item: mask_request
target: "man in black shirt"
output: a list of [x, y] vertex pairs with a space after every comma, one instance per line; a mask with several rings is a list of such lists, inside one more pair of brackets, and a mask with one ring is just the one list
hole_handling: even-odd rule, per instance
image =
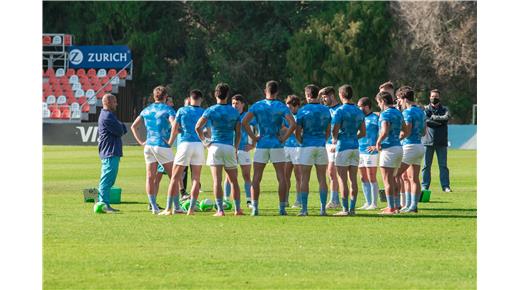
[[441, 105], [440, 100], [440, 91], [435, 89], [430, 92], [430, 104], [426, 106], [424, 110], [426, 115], [426, 134], [423, 138], [422, 142], [426, 148], [424, 164], [422, 171], [422, 185], [423, 189], [429, 189], [431, 178], [431, 168], [434, 152], [436, 152], [440, 173], [440, 179], [442, 190], [445, 192], [451, 192], [449, 176], [449, 170], [447, 166], [448, 129], [448, 122], [450, 115], [448, 108]]

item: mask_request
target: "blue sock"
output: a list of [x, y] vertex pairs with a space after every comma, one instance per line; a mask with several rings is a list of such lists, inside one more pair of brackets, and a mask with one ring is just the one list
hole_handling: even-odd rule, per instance
[[394, 196], [394, 207], [396, 208], [400, 207], [400, 195], [396, 195], [398, 196]]
[[300, 204], [301, 206], [301, 193], [297, 192], [295, 202], [296, 204]]
[[405, 195], [405, 200], [406, 202], [405, 207], [408, 208], [411, 206], [411, 194], [410, 192], [406, 192]]
[[285, 201], [281, 201], [280, 203], [279, 201], [279, 212], [280, 214], [285, 213], [286, 213], [286, 203]]
[[173, 196], [173, 204], [175, 209], [178, 210], [180, 208], [179, 195], [178, 193], [177, 195]]
[[324, 190], [320, 190], [320, 194], [319, 192], [320, 198], [320, 212], [324, 212], [326, 211], [327, 195], [328, 191], [326, 189]]
[[389, 209], [390, 208], [394, 208], [394, 202], [393, 197], [394, 199], [393, 195], [386, 195], [386, 197]]
[[235, 210], [236, 211], [238, 211], [236, 212], [240, 211], [241, 207], [241, 201], [236, 199], [234, 200]]
[[372, 182], [374, 183], [370, 183], [370, 189], [372, 197], [372, 204], [377, 205], [377, 202], [379, 193], [379, 189], [378, 184], [377, 182]]
[[250, 201], [251, 197], [251, 183], [249, 182], [245, 182], [244, 184], [244, 188], [247, 202], [248, 201]]
[[256, 214], [257, 216], [258, 212], [258, 200], [252, 200], [252, 214], [254, 215]]
[[371, 187], [370, 183], [366, 182], [362, 182], [362, 186], [364, 197], [365, 195], [366, 204], [371, 205], [372, 203], [372, 198]]
[[194, 209], [196, 205], [197, 199], [193, 197], [191, 197], [190, 204], [190, 209]]
[[166, 210], [170, 210], [172, 207], [173, 200], [173, 196], [168, 195], [167, 198]]
[[331, 203], [339, 204], [339, 195], [337, 191], [331, 191], [331, 197], [330, 199]]
[[308, 204], [308, 197], [309, 193], [305, 192], [301, 192], [301, 203], [302, 207], [301, 212], [307, 212], [308, 210], [307, 206]]
[[158, 207], [156, 201], [156, 195], [148, 195], [149, 203], [150, 203], [153, 210], [157, 211], [158, 209]]
[[355, 211], [355, 207], [357, 199], [357, 195], [352, 198], [351, 196], [350, 201], [349, 212], [353, 212]]
[[221, 198], [217, 198], [216, 201], [217, 207], [217, 211], [223, 211], [223, 199]]
[[345, 198], [342, 197], [341, 201], [342, 207], [344, 212], [347, 212], [348, 210], [348, 198], [349, 197]]
[[411, 197], [410, 208], [413, 209], [417, 209], [417, 197], [419, 197], [415, 194], [411, 195], [410, 193]]
[[225, 186], [224, 190], [225, 194], [225, 199], [228, 200], [229, 200], [229, 199], [231, 192], [231, 184], [227, 181], [225, 181]]

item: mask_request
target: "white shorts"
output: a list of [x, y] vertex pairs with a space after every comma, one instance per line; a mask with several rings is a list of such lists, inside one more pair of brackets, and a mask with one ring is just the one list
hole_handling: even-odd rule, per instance
[[294, 165], [298, 164], [297, 162], [299, 153], [298, 151], [299, 147], [284, 147], [286, 162], [290, 162]]
[[204, 145], [200, 142], [182, 142], [177, 146], [177, 151], [175, 157], [174, 164], [179, 165], [185, 166], [194, 165], [204, 165], [204, 159], [205, 161], [204, 152]]
[[148, 164], [156, 162], [163, 164], [169, 163], [174, 161], [174, 156], [172, 151], [171, 148], [156, 146], [145, 145], [144, 148], [144, 153], [145, 163]]
[[270, 160], [272, 164], [273, 163], [286, 162], [285, 153], [284, 148], [256, 148], [254, 156], [254, 162], [262, 163], [267, 164]]
[[241, 165], [251, 165], [251, 163], [250, 152], [247, 152], [242, 150], [238, 150], [238, 164]]
[[327, 151], [325, 147], [318, 147], [312, 146], [310, 147], [300, 147], [298, 151], [297, 164], [302, 165], [328, 165]]
[[359, 157], [359, 167], [377, 167], [378, 165], [378, 158], [379, 154], [360, 154]]
[[212, 166], [218, 165], [222, 165], [226, 168], [232, 169], [237, 167], [237, 160], [234, 146], [226, 144], [216, 143], [218, 144], [211, 144], [208, 149], [207, 165]]
[[326, 144], [326, 148], [328, 160], [329, 163], [334, 163], [335, 161], [335, 152], [331, 152], [331, 148], [335, 146], [332, 144]]
[[351, 166], [356, 166], [356, 168], [359, 164], [359, 150], [357, 149], [349, 149], [338, 152], [335, 153], [335, 165], [344, 167]]
[[384, 149], [382, 149], [380, 153], [379, 165], [380, 167], [395, 168], [399, 168], [402, 160], [403, 154], [403, 150], [401, 146], [394, 146]]
[[425, 148], [424, 145], [420, 144], [409, 144], [407, 145], [403, 145], [403, 154], [402, 163], [404, 163], [410, 165], [421, 165], [425, 152]]

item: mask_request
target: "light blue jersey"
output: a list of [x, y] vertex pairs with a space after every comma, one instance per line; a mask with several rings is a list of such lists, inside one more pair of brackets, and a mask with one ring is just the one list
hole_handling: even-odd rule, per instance
[[[297, 141], [294, 132], [293, 132], [284, 144], [284, 147], [300, 147], [300, 145]], [[288, 128], [289, 126], [289, 124], [285, 118], [283, 121], [284, 126]], [[293, 116], [295, 120], [297, 119], [297, 115], [295, 114], [293, 114]]]
[[217, 144], [225, 144], [233, 146], [234, 144], [234, 135], [236, 123], [240, 121], [240, 117], [238, 111], [231, 106], [224, 104], [217, 104], [212, 106], [205, 110], [202, 116], [207, 119], [210, 125], [211, 131], [211, 142]]
[[330, 110], [325, 106], [318, 103], [309, 103], [300, 108], [297, 114], [297, 125], [303, 129], [301, 147], [324, 147], [326, 142], [326, 131], [327, 127], [331, 122]]
[[336, 152], [340, 152], [345, 150], [354, 149], [358, 149], [359, 145], [357, 136], [359, 128], [360, 128], [364, 120], [364, 115], [362, 111], [353, 104], [344, 104], [338, 109], [336, 111], [332, 120], [332, 127], [339, 123], [340, 127], [338, 135], [338, 140], [336, 146]]
[[[249, 137], [246, 131], [245, 132], [245, 128], [242, 124], [241, 129], [241, 139], [240, 141], [239, 150], [241, 150], [245, 151], [245, 148], [248, 143], [249, 145], [248, 139]], [[241, 123], [243, 119], [247, 113], [245, 110], [241, 115], [240, 113], [240, 121]], [[254, 118], [249, 122], [250, 126], [256, 126], [256, 122]]]
[[421, 144], [421, 140], [422, 134], [425, 124], [425, 115], [423, 111], [416, 106], [414, 104], [413, 106], [403, 111], [404, 122], [412, 125], [411, 131], [409, 136], [403, 139], [402, 145], [415, 144]]
[[283, 144], [279, 140], [279, 133], [284, 118], [291, 113], [285, 104], [278, 100], [272, 100], [264, 99], [253, 104], [249, 110], [254, 116], [258, 125], [260, 133], [260, 138], [257, 144], [257, 148], [265, 149], [274, 148], [283, 148]]
[[395, 146], [401, 146], [399, 139], [399, 135], [402, 128], [403, 121], [403, 117], [400, 111], [393, 107], [390, 107], [383, 111], [380, 116], [379, 120], [379, 124], [380, 130], [382, 127], [382, 122], [386, 122], [390, 125], [389, 129], [388, 136], [382, 141], [381, 146], [383, 149]]
[[[339, 103], [332, 107], [329, 107], [330, 114], [332, 119], [333, 119], [335, 112], [343, 105]], [[330, 134], [329, 138], [327, 140], [327, 144], [332, 144], [332, 134]]]
[[366, 133], [365, 137], [359, 139], [359, 150], [360, 154], [374, 155], [378, 153], [377, 150], [371, 152], [367, 151], [369, 146], [375, 146], [377, 141], [379, 130], [379, 126], [378, 122], [379, 120], [379, 116], [372, 112], [369, 115], [365, 116]]
[[199, 106], [193, 106], [189, 105], [191, 106], [187, 106], [180, 108], [177, 112], [176, 117], [176, 121], [179, 125], [179, 129], [180, 133], [178, 140], [178, 144], [185, 142], [201, 142], [195, 130], [195, 126], [199, 119], [205, 111]]
[[139, 116], [144, 119], [147, 132], [147, 136], [146, 145], [164, 147], [168, 148], [170, 147], [167, 143], [170, 137], [171, 131], [171, 126], [169, 118], [175, 118], [175, 110], [169, 106], [163, 103], [153, 103], [143, 109]]

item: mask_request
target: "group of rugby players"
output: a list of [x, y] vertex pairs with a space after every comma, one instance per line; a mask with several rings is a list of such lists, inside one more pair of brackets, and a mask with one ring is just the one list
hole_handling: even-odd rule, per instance
[[[247, 100], [240, 94], [228, 97], [230, 87], [224, 83], [217, 84], [214, 93], [216, 104], [206, 109], [201, 108], [202, 94], [200, 90], [191, 90], [189, 97], [189, 104], [176, 111], [166, 104], [166, 89], [160, 85], [153, 90], [154, 103], [146, 107], [135, 120], [131, 128], [137, 142], [144, 147], [147, 177], [146, 188], [152, 213], [162, 215], [183, 214], [193, 215], [200, 189], [200, 174], [205, 161], [204, 147], [208, 149], [206, 165], [210, 166], [217, 209], [215, 216], [224, 216], [223, 199], [230, 195], [234, 203], [234, 215], [242, 215], [237, 164], [241, 167], [247, 204], [253, 216], [259, 215], [260, 186], [266, 164], [272, 162], [278, 183], [279, 215], [287, 215], [292, 172], [295, 176], [296, 200], [292, 207], [300, 209], [299, 216], [308, 216], [309, 181], [312, 167], [315, 166], [319, 185], [320, 215], [327, 215], [327, 209], [342, 209], [333, 215], [346, 216], [355, 215], [358, 187], [357, 178], [358, 168], [361, 173], [362, 187], [366, 202], [359, 210], [376, 210], [379, 190], [376, 175], [378, 165], [382, 174], [388, 206], [380, 211], [382, 215], [416, 212], [421, 190], [419, 179], [420, 166], [425, 150], [421, 142], [425, 129], [425, 114], [415, 103], [413, 89], [407, 86], [401, 87], [394, 93], [393, 83], [388, 82], [381, 85], [375, 99], [381, 112], [372, 112], [372, 101], [366, 97], [359, 98], [357, 104], [353, 102], [353, 89], [349, 84], [338, 88], [339, 102], [336, 97], [336, 90], [332, 87], [319, 88], [312, 84], [305, 87], [305, 105], [296, 94], [287, 96], [284, 103], [279, 100], [279, 90], [277, 81], [268, 81], [265, 87], [265, 98], [251, 105], [247, 111]], [[158, 188], [157, 179], [157, 169], [160, 164], [170, 177], [166, 207], [162, 212], [156, 201]], [[180, 207], [179, 188], [188, 165], [191, 170], [191, 200], [187, 212]], [[141, 140], [138, 130], [144, 120], [147, 132], [146, 141]], [[327, 204], [328, 192], [327, 175], [330, 180], [331, 198]], [[177, 149], [174, 157], [171, 147], [177, 138]], [[225, 195], [222, 187], [223, 170], [225, 174]], [[253, 163], [250, 157], [250, 150], [254, 150]], [[253, 164], [253, 178], [249, 176]]]

